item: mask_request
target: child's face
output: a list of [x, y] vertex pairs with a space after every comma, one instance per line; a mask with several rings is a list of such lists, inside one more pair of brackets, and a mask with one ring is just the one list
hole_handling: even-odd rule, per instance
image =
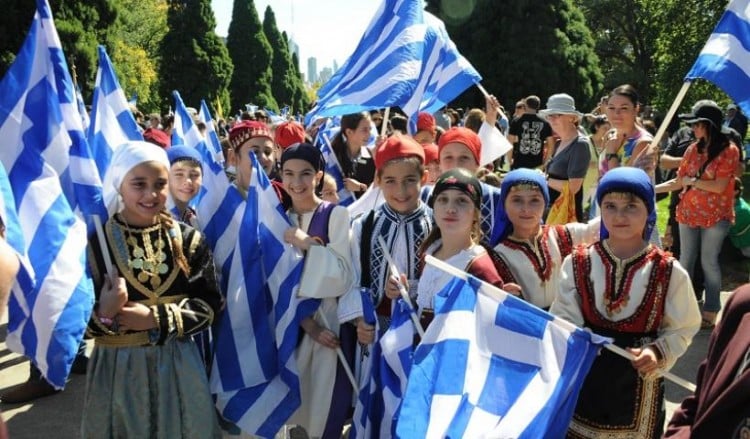
[[540, 190], [526, 185], [520, 185], [511, 187], [504, 206], [509, 219], [513, 226], [514, 231], [527, 233], [532, 232], [540, 227], [541, 221], [545, 208], [545, 200]]
[[324, 181], [321, 193], [321, 198], [325, 201], [335, 204], [338, 204], [340, 200], [337, 189], [335, 181], [331, 179], [324, 179]]
[[309, 200], [315, 196], [314, 191], [319, 179], [322, 178], [322, 172], [316, 171], [308, 161], [300, 159], [290, 159], [285, 162], [281, 171], [283, 188], [290, 195], [293, 203]]
[[136, 226], [146, 226], [154, 224], [157, 216], [164, 208], [168, 192], [168, 170], [163, 166], [155, 162], [147, 162], [138, 165], [130, 170], [126, 175], [120, 187], [120, 193], [124, 206], [122, 214], [128, 224]]
[[438, 194], [433, 205], [433, 213], [436, 224], [439, 228], [442, 236], [469, 236], [474, 228], [474, 222], [478, 220], [478, 211], [474, 205], [471, 198], [463, 192], [456, 189], [446, 189]]
[[249, 155], [251, 151], [255, 153], [260, 165], [267, 175], [271, 175], [275, 163], [274, 158], [274, 145], [270, 138], [263, 137], [256, 137], [250, 139], [241, 145], [235, 155], [237, 176], [237, 184], [246, 191], [249, 186], [252, 173], [252, 163]]
[[601, 218], [605, 226], [609, 232], [609, 239], [620, 240], [644, 240], [643, 236], [648, 216], [648, 212], [645, 203], [641, 199], [634, 195], [629, 193], [618, 193], [614, 192], [604, 196], [601, 203]]
[[187, 204], [191, 199], [197, 195], [200, 190], [202, 183], [202, 171], [200, 165], [194, 163], [189, 161], [178, 161], [171, 166], [169, 177], [169, 185], [170, 193], [174, 200]]
[[440, 170], [440, 166], [438, 161], [429, 162], [425, 167], [427, 171], [427, 181], [426, 179], [427, 184], [431, 184], [434, 185], [441, 173]]
[[420, 198], [420, 190], [422, 185], [426, 179], [426, 172], [420, 173], [419, 168], [413, 162], [409, 161], [396, 160], [388, 163], [380, 171], [377, 178], [378, 184], [382, 191], [386, 203], [395, 211], [402, 214], [407, 214], [414, 211], [419, 206]]
[[455, 168], [462, 168], [471, 171], [472, 173], [476, 171], [479, 166], [470, 149], [461, 143], [453, 142], [447, 144], [441, 149], [439, 157], [440, 169], [442, 173]]

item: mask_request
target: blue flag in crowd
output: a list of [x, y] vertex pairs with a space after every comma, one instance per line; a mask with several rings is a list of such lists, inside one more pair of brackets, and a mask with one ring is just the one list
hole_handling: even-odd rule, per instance
[[708, 40], [691, 69], [685, 77], [686, 81], [702, 78], [711, 81], [729, 95], [737, 104], [745, 114], [750, 114], [750, 89], [748, 85], [750, 81], [750, 4], [745, 0], [732, 0]]
[[[399, 298], [394, 308], [389, 328], [380, 338], [375, 340], [368, 358], [362, 371], [361, 385], [355, 407], [350, 437], [356, 439], [395, 437], [395, 420], [398, 415], [398, 409], [405, 390], [412, 362], [414, 336], [416, 332], [410, 317], [410, 306]], [[372, 302], [368, 294], [363, 299], [363, 304], [369, 301], [369, 308], [372, 309]], [[366, 319], [368, 306], [363, 305], [363, 311]]]
[[340, 118], [333, 118], [326, 121], [320, 128], [313, 143], [321, 150], [326, 164], [325, 173], [331, 176], [336, 182], [338, 193], [340, 199], [338, 204], [342, 206], [347, 206], [353, 203], [356, 199], [353, 193], [347, 189], [344, 184], [344, 176], [343, 171], [333, 150], [332, 151], [331, 143], [340, 130]]
[[[247, 297], [227, 297], [227, 310], [219, 325], [229, 316], [234, 323], [224, 329], [233, 331], [229, 343], [245, 342], [255, 346], [244, 355], [226, 353], [225, 359], [219, 356], [219, 343], [225, 334], [217, 334], [217, 353], [214, 362], [228, 361], [227, 374], [212, 372], [212, 387], [219, 385], [225, 390], [217, 392], [216, 405], [223, 417], [239, 425], [243, 431], [263, 437], [273, 437], [300, 405], [299, 380], [294, 352], [297, 344], [302, 317], [311, 315], [320, 303], [317, 299], [305, 299], [297, 297], [302, 268], [302, 255], [294, 248], [284, 243], [283, 234], [291, 225], [271, 184], [254, 155], [251, 154], [253, 170], [247, 204], [247, 215], [242, 227], [248, 229], [246, 238], [241, 238], [244, 247], [256, 247], [254, 270], [248, 270], [245, 276], [252, 276], [244, 293]], [[255, 385], [250, 381], [238, 382], [237, 376], [256, 376], [262, 372], [265, 378]], [[274, 345], [276, 353], [260, 359], [261, 351], [268, 350], [262, 344]], [[238, 307], [245, 315], [238, 319], [232, 318], [232, 307]], [[262, 327], [263, 313], [267, 313], [268, 326]]]
[[85, 105], [80, 88], [76, 83], [75, 85], [75, 89], [76, 103], [79, 114], [81, 118], [82, 126], [84, 132], [87, 132], [90, 124], [90, 118]]
[[7, 344], [13, 350], [29, 357], [51, 384], [57, 388], [63, 387], [88, 321], [93, 304], [93, 287], [84, 267], [87, 241], [86, 226], [73, 212], [75, 206], [88, 213], [103, 210], [101, 199], [101, 183], [89, 153], [76, 103], [73, 85], [47, 1], [40, 0], [29, 32], [14, 62], [0, 83], [0, 136], [6, 146], [0, 150], [0, 158], [8, 176], [14, 199], [4, 198], [7, 203], [14, 202], [19, 224], [23, 224], [23, 241], [19, 241], [16, 227], [11, 242], [22, 257], [34, 263], [21, 270], [8, 304], [9, 312]]
[[467, 279], [454, 278], [436, 296], [435, 318], [414, 354], [414, 361], [398, 418], [397, 433], [399, 437], [504, 437], [523, 438], [564, 437], [574, 409], [580, 387], [600, 347], [607, 339], [584, 331], [467, 274]]
[[108, 168], [115, 149], [128, 141], [143, 140], [143, 138], [120, 85], [110, 59], [104, 47], [99, 45], [98, 49], [99, 61], [93, 97], [90, 126], [88, 132], [88, 141], [91, 147], [99, 174], [102, 178]]
[[[173, 96], [176, 102], [176, 109], [174, 115], [174, 120], [171, 141], [172, 145], [185, 145], [189, 147], [200, 149], [201, 145], [205, 146], [213, 155], [213, 147], [205, 142], [204, 138], [177, 91], [173, 91]], [[206, 186], [202, 185], [198, 193], [189, 203], [190, 207], [196, 207], [200, 202], [207, 192]], [[170, 197], [168, 201], [168, 208], [174, 213], [176, 209], [173, 202]]]
[[354, 52], [344, 64], [318, 92], [318, 102], [305, 119], [308, 125], [313, 116], [327, 116], [347, 114], [373, 109], [399, 106], [415, 122], [418, 111], [435, 112], [473, 84], [481, 81], [481, 77], [476, 71], [458, 52], [448, 37], [444, 27], [439, 20], [423, 11], [422, 3], [414, 0], [388, 0], [383, 2]]
[[197, 118], [206, 125], [206, 133], [205, 138], [207, 146], [210, 148], [215, 155], [217, 161], [224, 164], [225, 158], [221, 147], [221, 143], [218, 135], [216, 132], [213, 119], [205, 100], [201, 100], [201, 107]]

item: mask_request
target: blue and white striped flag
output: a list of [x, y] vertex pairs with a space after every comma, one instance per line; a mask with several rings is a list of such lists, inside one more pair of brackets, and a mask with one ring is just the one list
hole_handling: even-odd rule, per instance
[[143, 140], [143, 138], [120, 85], [110, 59], [104, 47], [99, 45], [98, 49], [99, 61], [93, 96], [90, 126], [88, 132], [88, 141], [94, 156], [101, 179], [108, 168], [115, 149], [128, 141]]
[[[251, 154], [253, 169], [246, 210], [238, 241], [242, 243], [241, 248], [249, 249], [245, 258], [248, 267], [244, 272], [246, 283], [244, 291], [237, 291], [227, 298], [226, 312], [219, 323], [219, 331], [216, 336], [217, 349], [211, 379], [212, 389], [216, 394], [216, 405], [223, 417], [237, 424], [243, 431], [263, 437], [273, 437], [300, 405], [299, 380], [294, 352], [297, 344], [302, 318], [312, 315], [319, 304], [319, 300], [297, 298], [302, 268], [302, 255], [294, 248], [284, 243], [283, 234], [291, 225], [271, 184], [254, 155]], [[236, 266], [230, 273], [242, 269]], [[233, 258], [239, 258], [237, 249]]]
[[363, 382], [356, 402], [350, 438], [374, 438], [395, 437], [395, 422], [402, 397], [405, 391], [412, 362], [414, 336], [416, 332], [410, 317], [410, 307], [401, 299], [397, 299], [389, 328], [380, 338], [375, 340], [367, 362], [362, 370]]
[[414, 361], [398, 417], [397, 432], [398, 437], [501, 437], [524, 438], [564, 437], [574, 409], [580, 387], [599, 349], [608, 340], [582, 330], [467, 274], [465, 279], [455, 277], [436, 296], [435, 317], [414, 355]]
[[[25, 247], [15, 249], [33, 263], [33, 272], [21, 270], [9, 302], [9, 317], [7, 343], [11, 349], [30, 358], [50, 383], [57, 388], [63, 388], [88, 321], [93, 304], [93, 287], [85, 268], [87, 237], [85, 224], [75, 216], [72, 205], [84, 211], [97, 212], [101, 207], [101, 184], [89, 154], [76, 104], [74, 90], [48, 4], [41, 0], [37, 4], [37, 12], [26, 39], [14, 62], [0, 84], [0, 136], [7, 147], [0, 149], [0, 160], [7, 171]], [[91, 165], [93, 175], [80, 174]]]
[[80, 88], [76, 83], [75, 85], [75, 91], [77, 108], [81, 118], [83, 131], [86, 132], [88, 131], [90, 123], [90, 117], [85, 105]]
[[201, 107], [197, 118], [206, 125], [206, 132], [205, 139], [207, 145], [215, 155], [216, 162], [224, 163], [225, 159], [222, 151], [220, 139], [216, 132], [213, 119], [205, 100], [201, 100]]
[[326, 121], [320, 128], [313, 143], [321, 150], [326, 164], [325, 173], [331, 176], [336, 182], [339, 198], [339, 205], [343, 206], [347, 206], [356, 201], [354, 194], [345, 187], [343, 171], [331, 146], [331, 142], [340, 130], [340, 118], [333, 118]]
[[709, 80], [729, 95], [742, 110], [744, 114], [750, 114], [750, 89], [748, 85], [750, 81], [750, 3], [746, 0], [732, 0], [708, 40], [690, 71], [686, 74], [685, 81], [689, 81], [699, 78]]
[[481, 81], [481, 76], [456, 49], [440, 20], [423, 11], [422, 3], [414, 0], [388, 0], [383, 2], [354, 52], [346, 62], [318, 92], [318, 102], [306, 117], [307, 123], [314, 116], [328, 116], [354, 113], [367, 110], [399, 106], [415, 125], [418, 111], [433, 112], [444, 106], [471, 85]]
[[[206, 142], [204, 137], [201, 133], [177, 91], [173, 91], [173, 96], [175, 99], [175, 107], [174, 120], [171, 141], [171, 145], [183, 145], [201, 150], [204, 146], [211, 156], [209, 163], [213, 163], [217, 160], [215, 152], [213, 150], [213, 146]], [[198, 194], [190, 200], [189, 207], [196, 207], [205, 196], [208, 190], [205, 184], [202, 184]], [[168, 201], [168, 209], [174, 213], [177, 210], [171, 198]], [[200, 211], [198, 213], [198, 221], [201, 221]], [[204, 155], [204, 160], [210, 159]]]

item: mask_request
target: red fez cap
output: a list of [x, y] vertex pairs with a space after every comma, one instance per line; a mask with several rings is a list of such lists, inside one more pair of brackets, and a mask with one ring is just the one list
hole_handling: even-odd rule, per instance
[[410, 157], [418, 157], [423, 164], [425, 156], [423, 147], [409, 136], [394, 135], [390, 137], [377, 148], [375, 156], [375, 164], [377, 169], [381, 169], [389, 161], [396, 159]]
[[439, 147], [439, 154], [445, 146], [450, 143], [459, 143], [465, 145], [471, 152], [477, 163], [480, 163], [481, 145], [481, 141], [476, 132], [464, 127], [452, 127], [440, 136], [438, 147]]
[[143, 136], [144, 140], [161, 147], [165, 149], [171, 147], [171, 140], [169, 136], [163, 131], [155, 128], [148, 128], [143, 132]]
[[275, 130], [275, 138], [274, 140], [277, 145], [283, 149], [285, 149], [295, 144], [304, 142], [305, 138], [305, 132], [304, 128], [300, 123], [292, 121], [287, 121], [278, 125]]
[[439, 161], [438, 146], [434, 143], [425, 143], [421, 145], [424, 149], [425, 159], [425, 164], [428, 164], [432, 162]]
[[434, 117], [430, 114], [426, 112], [421, 112], [418, 114], [417, 125], [417, 131], [428, 131], [432, 133], [436, 133], [436, 121]]
[[243, 120], [233, 126], [229, 133], [229, 140], [232, 147], [235, 150], [248, 140], [258, 137], [265, 137], [273, 141], [273, 137], [271, 135], [270, 130], [266, 124], [262, 122], [251, 120]]

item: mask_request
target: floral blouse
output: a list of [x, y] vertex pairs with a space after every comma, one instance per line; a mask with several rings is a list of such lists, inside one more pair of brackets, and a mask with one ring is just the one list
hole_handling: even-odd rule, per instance
[[[723, 219], [734, 223], [734, 178], [739, 159], [739, 151], [733, 143], [728, 146], [706, 166], [706, 168], [699, 178], [705, 181], [715, 180], [719, 178], [729, 178], [729, 182], [722, 193], [711, 192], [692, 187], [682, 192], [680, 200], [676, 210], [676, 218], [679, 223], [694, 227], [710, 228]], [[677, 173], [678, 178], [687, 177], [696, 177], [701, 167], [708, 158], [707, 152], [699, 153], [697, 149], [697, 144], [693, 143], [686, 151]]]

